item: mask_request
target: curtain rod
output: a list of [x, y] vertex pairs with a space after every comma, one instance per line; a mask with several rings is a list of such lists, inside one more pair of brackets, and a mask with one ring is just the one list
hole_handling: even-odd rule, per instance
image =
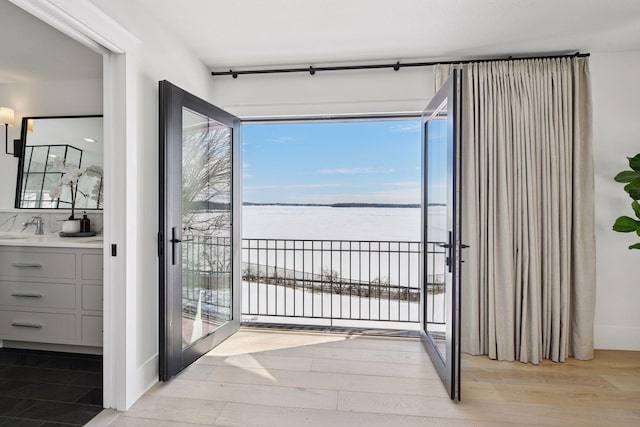
[[400, 63], [399, 61], [394, 64], [349, 65], [347, 66], [337, 66], [315, 67], [311, 66], [304, 68], [259, 69], [242, 71], [232, 70], [219, 72], [215, 71], [210, 72], [212, 76], [231, 76], [235, 79], [240, 75], [263, 74], [272, 74], [291, 73], [308, 72], [311, 76], [320, 71], [339, 71], [392, 68], [396, 72], [401, 68], [414, 67], [422, 67], [451, 64], [461, 64], [485, 62], [500, 61], [509, 61], [539, 59], [546, 59], [580, 57], [589, 57], [590, 53], [584, 53], [576, 52], [575, 54], [571, 54], [551, 56], [515, 57], [511, 56], [504, 58], [491, 58], [447, 61]]

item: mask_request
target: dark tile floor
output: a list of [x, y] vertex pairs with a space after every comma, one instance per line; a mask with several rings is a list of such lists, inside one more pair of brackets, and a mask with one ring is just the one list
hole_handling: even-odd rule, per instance
[[102, 410], [102, 356], [92, 355], [0, 348], [0, 427], [10, 426], [15, 427], [44, 427], [83, 426]]

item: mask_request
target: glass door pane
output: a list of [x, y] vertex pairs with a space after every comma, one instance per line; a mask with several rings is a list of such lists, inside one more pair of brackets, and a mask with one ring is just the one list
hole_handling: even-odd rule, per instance
[[232, 318], [231, 305], [232, 300], [231, 263], [231, 165], [232, 131], [230, 127], [183, 107], [182, 120], [182, 246], [182, 305], [183, 349], [212, 332]]
[[446, 362], [447, 290], [446, 283], [451, 281], [451, 274], [448, 267], [448, 255], [447, 251], [451, 226], [448, 216], [450, 199], [448, 195], [452, 182], [449, 173], [447, 129], [447, 100], [445, 100], [434, 113], [426, 125], [426, 140], [428, 157], [427, 180], [427, 199], [426, 210], [427, 220], [426, 237], [428, 250], [432, 251], [432, 256], [426, 266], [425, 297], [425, 329], [431, 338], [440, 358]]

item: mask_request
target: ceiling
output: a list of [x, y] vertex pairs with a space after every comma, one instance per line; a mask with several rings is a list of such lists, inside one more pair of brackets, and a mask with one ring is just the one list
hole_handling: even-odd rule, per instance
[[525, 54], [557, 53], [578, 50], [586, 52], [632, 50], [640, 49], [640, 1], [632, 0], [267, 0], [136, 0], [143, 5], [212, 69], [282, 65], [317, 65], [349, 62], [430, 59], [452, 59]]
[[95, 79], [102, 77], [102, 56], [58, 31], [6, 0], [0, 0], [0, 40], [4, 40], [0, 54], [0, 83], [34, 82], [62, 80]]
[[[640, 50], [640, 1], [635, 0], [267, 0], [121, 0], [139, 2], [211, 69], [298, 65], [326, 65], [340, 63], [474, 58], [513, 55], [531, 55], [579, 51], [586, 52]], [[30, 15], [6, 0], [0, 0], [0, 37], [11, 42], [4, 43], [0, 63], [0, 83], [101, 78], [102, 74], [101, 56]], [[102, 0], [90, 0], [98, 5]]]

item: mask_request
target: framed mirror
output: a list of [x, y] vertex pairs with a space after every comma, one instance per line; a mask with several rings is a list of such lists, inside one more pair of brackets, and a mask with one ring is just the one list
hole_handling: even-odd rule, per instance
[[33, 117], [22, 118], [21, 144], [16, 184], [15, 207], [21, 209], [72, 209], [93, 210], [103, 209], [103, 117], [99, 115], [85, 116]]

